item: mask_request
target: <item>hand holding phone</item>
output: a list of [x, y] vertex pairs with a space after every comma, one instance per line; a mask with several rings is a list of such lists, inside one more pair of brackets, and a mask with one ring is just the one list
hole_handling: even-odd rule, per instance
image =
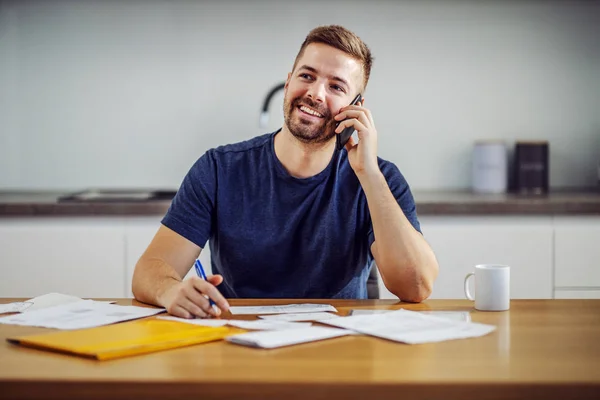
[[[350, 138], [355, 130], [355, 128], [351, 126], [346, 128], [340, 133], [336, 135], [336, 147], [339, 151], [343, 148]], [[349, 105], [355, 105], [359, 103], [362, 99], [361, 93], [360, 95], [359, 93]], [[336, 122], [336, 129], [342, 121]]]

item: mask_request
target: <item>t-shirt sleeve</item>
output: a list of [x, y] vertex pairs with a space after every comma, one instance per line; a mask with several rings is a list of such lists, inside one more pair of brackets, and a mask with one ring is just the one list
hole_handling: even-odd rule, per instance
[[[395, 164], [389, 162], [385, 162], [379, 165], [385, 177], [389, 187], [392, 193], [402, 210], [405, 216], [416, 230], [421, 233], [420, 224], [417, 215], [415, 202], [409, 186], [407, 182]], [[370, 229], [368, 234], [369, 250], [375, 240], [373, 228], [371, 223]]]
[[212, 151], [208, 151], [194, 164], [185, 177], [161, 223], [172, 230], [199, 246], [204, 247], [212, 232], [212, 225], [216, 199], [217, 177], [217, 169]]

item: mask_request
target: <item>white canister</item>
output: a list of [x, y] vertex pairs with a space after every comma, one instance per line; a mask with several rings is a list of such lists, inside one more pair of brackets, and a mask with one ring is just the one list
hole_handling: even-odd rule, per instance
[[495, 140], [477, 141], [474, 146], [472, 160], [472, 188], [474, 192], [481, 193], [503, 193], [507, 191], [508, 177], [508, 161], [507, 146], [503, 141]]

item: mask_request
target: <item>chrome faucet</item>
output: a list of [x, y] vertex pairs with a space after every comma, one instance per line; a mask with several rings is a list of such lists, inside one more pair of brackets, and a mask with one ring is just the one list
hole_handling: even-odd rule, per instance
[[269, 111], [268, 113], [269, 104], [273, 96], [280, 90], [284, 89], [285, 83], [280, 83], [271, 89], [265, 99], [260, 116], [259, 123], [259, 128], [265, 128], [268, 122], [269, 118]]

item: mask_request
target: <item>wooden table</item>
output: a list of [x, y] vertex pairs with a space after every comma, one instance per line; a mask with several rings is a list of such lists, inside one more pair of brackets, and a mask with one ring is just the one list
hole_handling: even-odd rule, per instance
[[[473, 310], [471, 302], [459, 300], [430, 300], [418, 305], [385, 300], [349, 301], [326, 300], [318, 301], [333, 304], [343, 316], [352, 308], [469, 311], [473, 321], [497, 325], [497, 331], [483, 337], [432, 344], [407, 345], [366, 336], [345, 337], [271, 350], [247, 348], [222, 341], [110, 361], [96, 361], [12, 345], [3, 340], [9, 336], [39, 333], [46, 329], [0, 325], [0, 398], [23, 399], [57, 398], [68, 399], [170, 399], [201, 398], [286, 399], [374, 399], [509, 399], [600, 398], [600, 300], [513, 300], [508, 312], [480, 312]], [[284, 304], [300, 300], [232, 300], [231, 305]], [[140, 304], [130, 300], [119, 300], [120, 304]], [[19, 299], [0, 299], [1, 303]]]

